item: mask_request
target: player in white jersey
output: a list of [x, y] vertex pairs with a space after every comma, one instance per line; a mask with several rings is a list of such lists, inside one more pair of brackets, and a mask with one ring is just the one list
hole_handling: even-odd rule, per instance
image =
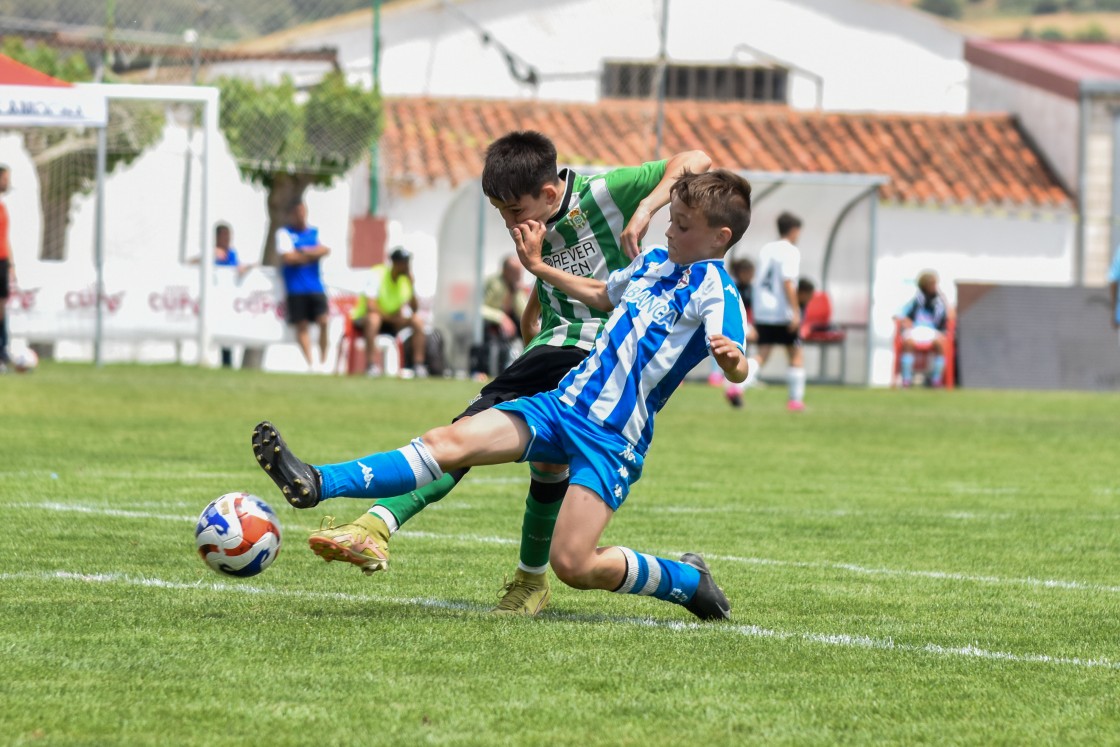
[[686, 553], [679, 561], [652, 556], [623, 547], [597, 547], [603, 530], [641, 474], [645, 455], [653, 434], [653, 419], [688, 371], [710, 354], [731, 381], [744, 381], [755, 364], [745, 354], [745, 313], [739, 293], [723, 265], [722, 256], [743, 234], [750, 222], [750, 185], [738, 175], [722, 170], [703, 174], [685, 174], [672, 186], [667, 247], [649, 248], [624, 269], [611, 273], [607, 281], [568, 273], [541, 257], [547, 226], [532, 219], [512, 229], [519, 255], [527, 268], [545, 282], [594, 309], [613, 310], [590, 355], [553, 390], [499, 404], [472, 417], [430, 431], [399, 450], [374, 454], [346, 463], [312, 466], [295, 457], [269, 421], [260, 423], [252, 436], [257, 459], [284, 493], [310, 486], [313, 497], [393, 495], [439, 479], [446, 469], [525, 460], [569, 464], [570, 479], [552, 539], [549, 559], [557, 577], [570, 586], [652, 596], [679, 604], [702, 619], [727, 619], [731, 608], [699, 554]]
[[[800, 252], [796, 245], [800, 235], [801, 219], [784, 211], [777, 220], [780, 239], [765, 245], [761, 248], [754, 278], [752, 296], [754, 325], [758, 338], [758, 359], [760, 366], [766, 363], [775, 345], [784, 346], [787, 355], [788, 409], [792, 411], [804, 410], [805, 373], [803, 365], [803, 352], [799, 335], [801, 316], [797, 298], [798, 277], [800, 272]], [[741, 389], [731, 382], [726, 393], [734, 406], [737, 397], [741, 397]]]

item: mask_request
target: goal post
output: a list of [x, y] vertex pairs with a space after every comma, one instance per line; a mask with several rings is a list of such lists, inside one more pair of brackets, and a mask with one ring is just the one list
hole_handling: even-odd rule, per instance
[[[214, 245], [210, 239], [209, 222], [212, 213], [210, 180], [214, 172], [214, 145], [217, 141], [219, 130], [219, 90], [213, 87], [123, 84], [81, 84], [78, 89], [93, 90], [103, 95], [111, 104], [115, 101], [134, 101], [168, 103], [194, 103], [202, 107], [202, 142], [199, 214], [199, 280], [197, 341], [199, 353], [198, 364], [204, 366], [208, 365], [207, 351], [211, 340], [211, 327], [208, 301], [211, 295], [208, 291], [212, 286]], [[98, 134], [97, 209], [95, 224], [95, 260], [97, 283], [97, 298], [101, 298], [104, 293], [105, 235], [104, 207], [106, 134], [103, 128]], [[97, 303], [94, 340], [95, 364], [102, 365], [103, 312], [102, 303]]]

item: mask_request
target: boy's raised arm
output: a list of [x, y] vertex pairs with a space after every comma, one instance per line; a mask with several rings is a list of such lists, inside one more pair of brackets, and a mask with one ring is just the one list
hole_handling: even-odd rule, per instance
[[670, 199], [670, 191], [674, 183], [685, 173], [700, 173], [708, 171], [711, 165], [711, 159], [707, 154], [699, 150], [680, 152], [668, 159], [664, 175], [659, 183], [641, 202], [620, 236], [621, 247], [630, 259], [636, 258], [640, 252], [640, 243], [646, 232], [652, 216], [662, 207], [668, 204]]
[[525, 268], [538, 278], [588, 306], [603, 311], [611, 311], [614, 307], [608, 296], [606, 284], [594, 278], [578, 276], [553, 267], [545, 262], [542, 257], [542, 246], [546, 228], [544, 224], [536, 221], [528, 221], [514, 227], [511, 231], [519, 258]]

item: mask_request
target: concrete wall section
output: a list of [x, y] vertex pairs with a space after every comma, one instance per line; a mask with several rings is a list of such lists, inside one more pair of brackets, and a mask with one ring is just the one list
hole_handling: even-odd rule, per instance
[[969, 76], [969, 110], [977, 112], [1011, 112], [1018, 116], [1020, 125], [1042, 151], [1045, 157], [1063, 183], [1073, 192], [1078, 188], [1078, 137], [1080, 116], [1077, 102], [974, 66]]

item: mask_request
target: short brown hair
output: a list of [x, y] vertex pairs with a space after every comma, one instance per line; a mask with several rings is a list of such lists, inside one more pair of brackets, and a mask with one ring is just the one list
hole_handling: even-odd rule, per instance
[[490, 144], [485, 154], [483, 171], [481, 180], [483, 193], [487, 197], [503, 201], [515, 201], [524, 196], [537, 197], [545, 186], [558, 181], [556, 147], [548, 137], [537, 131], [512, 131]]
[[671, 186], [670, 197], [675, 196], [688, 207], [698, 209], [705, 215], [709, 227], [728, 227], [732, 233], [728, 247], [737, 243], [750, 225], [751, 215], [751, 185], [746, 179], [726, 169], [720, 169], [701, 173], [686, 172]]

